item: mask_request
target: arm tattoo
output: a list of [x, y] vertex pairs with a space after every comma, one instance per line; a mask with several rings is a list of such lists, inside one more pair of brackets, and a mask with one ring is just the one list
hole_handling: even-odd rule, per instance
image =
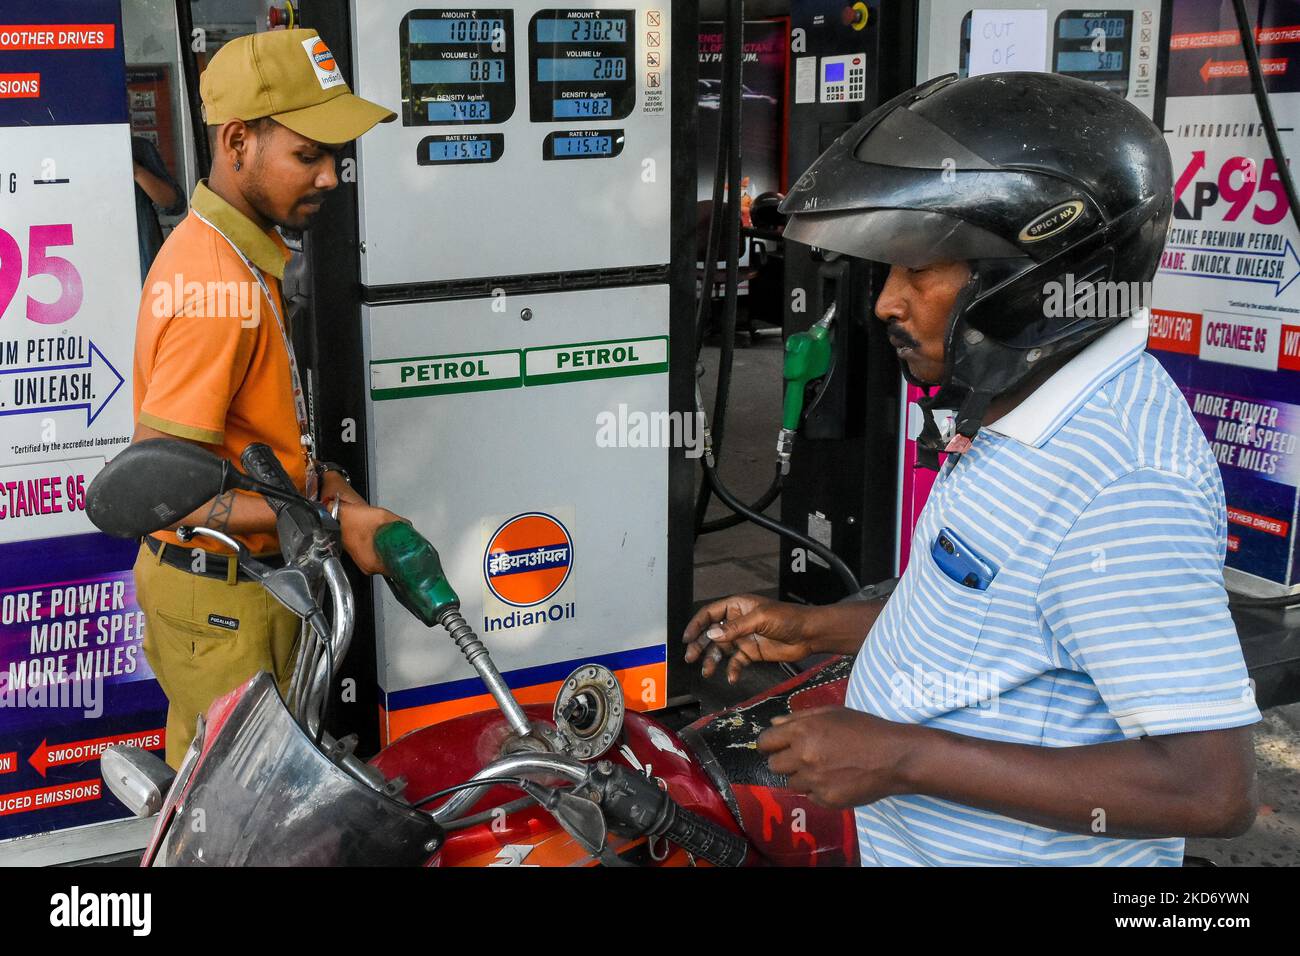
[[219, 495], [213, 499], [211, 505], [203, 523], [208, 527], [223, 532], [227, 531], [232, 517], [235, 492], [231, 490]]

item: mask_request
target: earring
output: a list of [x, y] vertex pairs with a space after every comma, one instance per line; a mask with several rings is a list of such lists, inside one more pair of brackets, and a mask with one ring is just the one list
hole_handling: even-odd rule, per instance
[[234, 164], [234, 170], [237, 172], [241, 170], [242, 166], [242, 162], [237, 159]]

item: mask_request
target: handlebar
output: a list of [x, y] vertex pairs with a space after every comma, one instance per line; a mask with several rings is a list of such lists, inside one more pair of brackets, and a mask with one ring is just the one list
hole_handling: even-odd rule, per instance
[[567, 779], [575, 785], [575, 791], [588, 790], [605, 817], [617, 829], [629, 836], [661, 837], [718, 867], [739, 867], [745, 863], [749, 851], [746, 839], [684, 807], [652, 780], [626, 767], [602, 760], [593, 767], [570, 757], [555, 754], [527, 753], [501, 757], [478, 772], [469, 782], [482, 781], [481, 785], [460, 790], [430, 814], [438, 824], [449, 824], [463, 814], [499, 779], [538, 777]]

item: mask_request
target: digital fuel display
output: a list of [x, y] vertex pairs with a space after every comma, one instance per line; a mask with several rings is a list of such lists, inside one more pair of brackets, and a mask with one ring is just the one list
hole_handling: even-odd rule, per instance
[[547, 161], [556, 160], [591, 159], [611, 158], [619, 155], [622, 151], [625, 139], [623, 130], [588, 130], [569, 130], [548, 134], [543, 143], [543, 159]]
[[419, 165], [478, 165], [495, 162], [500, 159], [504, 151], [504, 134], [484, 133], [430, 135], [421, 140], [417, 148], [417, 161]]
[[539, 19], [536, 24], [536, 33], [538, 41], [542, 43], [556, 43], [625, 42], [628, 35], [628, 23], [622, 19], [602, 19], [594, 18], [580, 19], [571, 17], [563, 19]]
[[403, 124], [409, 126], [432, 125], [494, 124], [506, 122], [515, 110], [513, 11], [505, 10], [441, 10], [423, 9], [410, 11], [400, 22], [399, 52], [401, 76]]
[[619, 119], [631, 114], [636, 102], [636, 75], [635, 10], [596, 9], [585, 11], [550, 9], [536, 13], [529, 24], [529, 70], [530, 114], [532, 122], [550, 122], [576, 119]]
[[1096, 83], [1121, 96], [1127, 96], [1129, 87], [1129, 70], [1132, 54], [1133, 10], [1066, 10], [1057, 18], [1053, 36], [1053, 71]]
[[612, 110], [612, 101], [606, 96], [605, 98], [576, 98], [555, 100], [553, 118], [558, 119], [565, 119], [586, 117], [603, 118], [610, 117]]

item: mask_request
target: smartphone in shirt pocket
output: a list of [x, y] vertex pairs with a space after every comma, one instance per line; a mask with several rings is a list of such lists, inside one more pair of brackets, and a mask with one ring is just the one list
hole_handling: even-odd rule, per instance
[[996, 569], [949, 528], [945, 527], [940, 529], [932, 544], [931, 553], [936, 563], [946, 576], [965, 587], [982, 591], [986, 591], [996, 574]]

